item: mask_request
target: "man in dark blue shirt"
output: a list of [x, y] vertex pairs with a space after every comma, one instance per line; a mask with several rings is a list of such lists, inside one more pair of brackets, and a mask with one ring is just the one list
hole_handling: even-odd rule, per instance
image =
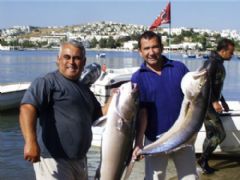
[[[168, 131], [177, 119], [180, 112], [183, 96], [180, 85], [182, 78], [188, 71], [187, 67], [180, 62], [167, 59], [166, 57], [162, 55], [163, 47], [160, 36], [151, 31], [146, 31], [140, 36], [138, 45], [139, 47], [139, 52], [144, 61], [139, 70], [132, 75], [132, 82], [137, 83], [140, 93], [140, 106], [139, 116], [137, 124], [137, 128], [135, 144], [135, 148], [133, 153], [133, 157], [136, 158], [139, 151], [143, 148], [144, 140], [144, 134], [145, 136], [145, 144], [149, 144], [157, 139], [157, 137]], [[168, 160], [169, 156], [173, 158], [177, 171], [179, 179], [197, 179], [195, 160], [195, 154], [192, 146], [186, 146], [169, 154], [165, 154], [157, 156], [149, 156], [145, 157], [145, 180], [160, 179], [165, 179]]]
[[[33, 163], [37, 180], [47, 179], [66, 180], [88, 180], [87, 171], [86, 154], [91, 144], [92, 137], [91, 126], [94, 120], [102, 116], [101, 107], [92, 93], [87, 86], [80, 82], [79, 79], [86, 62], [85, 49], [80, 41], [71, 40], [61, 44], [57, 62], [58, 70], [54, 72], [50, 73], [43, 77], [37, 78], [26, 92], [22, 100], [20, 110], [20, 125], [25, 140], [24, 153], [24, 158]], [[36, 124], [39, 123], [38, 134], [36, 131]]]

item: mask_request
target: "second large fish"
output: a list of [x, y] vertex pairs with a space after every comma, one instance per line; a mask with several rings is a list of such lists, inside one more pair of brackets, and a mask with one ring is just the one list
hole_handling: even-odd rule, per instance
[[173, 126], [156, 141], [144, 147], [140, 154], [146, 155], [150, 155], [164, 153], [172, 150], [182, 145], [191, 139], [194, 134], [198, 132], [202, 125], [205, 117], [209, 102], [210, 86], [210, 78], [207, 71], [205, 69], [201, 71], [196, 71], [187, 73], [183, 78], [181, 83], [181, 87], [184, 94], [184, 98], [181, 109], [180, 114], [177, 120]]

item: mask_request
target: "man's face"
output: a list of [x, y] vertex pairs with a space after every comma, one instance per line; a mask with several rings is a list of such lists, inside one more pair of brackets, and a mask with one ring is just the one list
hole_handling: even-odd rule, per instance
[[234, 47], [235, 46], [229, 45], [227, 50], [222, 50], [222, 54], [221, 55], [224, 60], [230, 60], [232, 57], [234, 53]]
[[146, 39], [142, 38], [144, 39], [141, 39], [141, 49], [140, 47], [139, 52], [141, 56], [145, 61], [148, 65], [156, 65], [158, 63], [161, 56], [162, 50], [162, 45], [158, 42], [157, 38]]
[[86, 59], [83, 55], [81, 51], [81, 50], [70, 44], [65, 44], [62, 48], [60, 54], [57, 59], [57, 63], [59, 71], [63, 76], [71, 80], [75, 80], [79, 79], [80, 76], [83, 69], [85, 65]]

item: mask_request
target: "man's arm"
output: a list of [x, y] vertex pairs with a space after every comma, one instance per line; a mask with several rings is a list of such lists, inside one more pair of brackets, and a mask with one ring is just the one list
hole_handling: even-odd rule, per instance
[[20, 108], [20, 116], [19, 114], [20, 127], [25, 141], [24, 150], [24, 159], [29, 161], [32, 162], [36, 162], [40, 161], [40, 149], [37, 140], [36, 130], [37, 118], [37, 111], [35, 107], [33, 105], [29, 104], [22, 104]]

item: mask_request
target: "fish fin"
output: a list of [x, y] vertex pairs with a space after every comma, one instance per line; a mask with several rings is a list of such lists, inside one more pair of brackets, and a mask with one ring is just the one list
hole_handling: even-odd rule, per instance
[[132, 172], [135, 162], [135, 161], [133, 158], [130, 163], [128, 165], [125, 171], [125, 174], [123, 180], [125, 180], [129, 179], [130, 176]]
[[102, 127], [106, 124], [107, 116], [103, 116], [101, 117], [95, 121], [94, 120], [93, 126], [97, 126]]
[[193, 73], [193, 78], [196, 79], [200, 77], [201, 76], [205, 75], [207, 72], [207, 70], [205, 69], [203, 69], [199, 71], [195, 71], [194, 75]]
[[100, 166], [99, 166], [96, 171], [94, 178], [94, 180], [100, 180]]
[[163, 153], [169, 154], [173, 152], [175, 152], [185, 147], [189, 147], [193, 145], [191, 144], [183, 144], [175, 148], [169, 150]]

